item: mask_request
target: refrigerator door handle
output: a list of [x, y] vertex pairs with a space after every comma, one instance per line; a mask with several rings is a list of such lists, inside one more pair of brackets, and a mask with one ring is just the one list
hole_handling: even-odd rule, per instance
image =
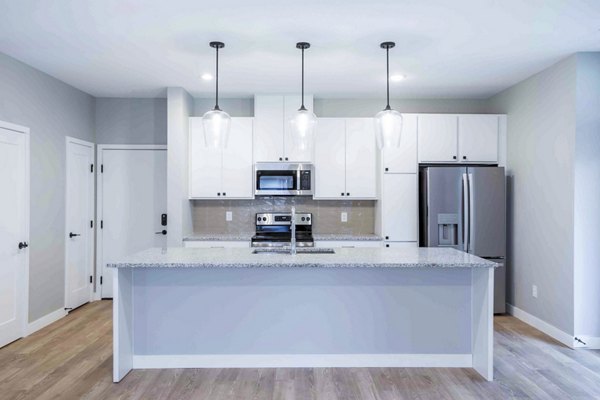
[[463, 249], [466, 253], [468, 251], [469, 233], [469, 220], [468, 222], [469, 214], [469, 193], [467, 173], [462, 173], [462, 204], [463, 208], [462, 217]]
[[468, 241], [469, 239], [468, 250], [469, 252], [473, 251], [474, 247], [473, 239], [476, 235], [475, 228], [474, 200], [474, 192], [473, 175], [472, 173], [468, 173], [469, 204], [469, 226], [468, 230], [469, 234]]

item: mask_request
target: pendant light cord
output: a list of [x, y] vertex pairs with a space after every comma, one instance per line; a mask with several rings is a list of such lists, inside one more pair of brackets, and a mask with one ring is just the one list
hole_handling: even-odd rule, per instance
[[387, 87], [387, 104], [385, 109], [388, 110], [392, 109], [391, 108], [389, 102], [389, 47], [387, 47], [386, 50], [386, 67]]
[[301, 83], [302, 89], [301, 87], [302, 98], [302, 102], [300, 110], [305, 110], [304, 101], [304, 48], [302, 48], [302, 74]]
[[218, 69], [219, 63], [219, 47], [216, 47], [216, 93], [215, 110], [220, 110], [218, 103], [218, 99], [219, 81], [219, 67]]

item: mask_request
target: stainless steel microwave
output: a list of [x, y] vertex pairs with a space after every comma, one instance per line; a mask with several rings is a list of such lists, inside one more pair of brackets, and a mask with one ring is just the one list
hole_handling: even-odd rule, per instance
[[308, 163], [269, 163], [263, 162], [255, 164], [255, 195], [262, 196], [311, 196], [314, 192], [314, 169], [312, 164]]

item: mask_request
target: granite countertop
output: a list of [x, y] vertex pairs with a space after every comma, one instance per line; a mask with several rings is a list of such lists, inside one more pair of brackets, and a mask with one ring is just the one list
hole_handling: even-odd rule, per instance
[[294, 256], [287, 254], [252, 254], [253, 248], [204, 249], [194, 248], [181, 248], [151, 248], [124, 258], [118, 262], [109, 263], [107, 267], [116, 268], [225, 268], [290, 267], [349, 268], [482, 268], [496, 267], [497, 264], [470, 254], [448, 248], [347, 248], [335, 249], [335, 254], [298, 254]]
[[[250, 233], [214, 234], [193, 234], [184, 238], [183, 241], [250, 241], [255, 232]], [[319, 241], [381, 241], [383, 237], [373, 234], [360, 234], [356, 235], [348, 234], [313, 234], [314, 240]]]

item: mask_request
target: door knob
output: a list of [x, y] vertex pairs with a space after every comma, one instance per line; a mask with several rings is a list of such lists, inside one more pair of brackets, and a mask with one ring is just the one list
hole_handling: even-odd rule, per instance
[[155, 232], [155, 234], [160, 234], [165, 235], [167, 234], [167, 230], [161, 230], [163, 231]]
[[20, 250], [28, 247], [29, 246], [27, 242], [19, 242], [18, 247]]
[[78, 236], [82, 236], [79, 234], [77, 234], [70, 232], [69, 235], [70, 238], [76, 237]]

